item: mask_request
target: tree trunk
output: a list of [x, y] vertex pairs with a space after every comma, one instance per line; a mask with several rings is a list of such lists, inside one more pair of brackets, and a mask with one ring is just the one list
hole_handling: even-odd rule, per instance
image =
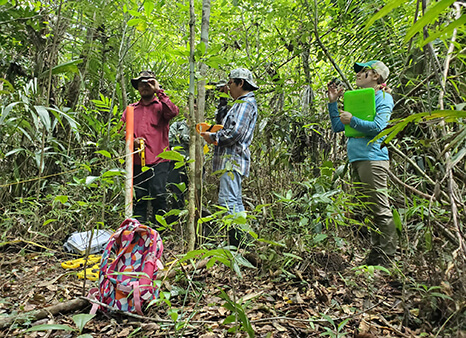
[[[194, 225], [197, 224], [198, 219], [202, 217], [202, 175], [204, 163], [204, 158], [203, 149], [204, 141], [202, 137], [196, 133], [197, 137], [195, 147], [196, 151], [195, 166], [195, 192], [196, 212]], [[196, 116], [199, 122], [204, 121], [205, 117], [205, 98], [206, 90], [205, 88], [206, 82], [205, 78], [207, 73], [207, 64], [200, 62], [199, 66], [201, 78], [198, 82], [198, 96]], [[208, 38], [210, 14], [210, 0], [203, 0], [202, 20], [201, 27], [201, 42], [205, 44], [207, 51], [208, 47]], [[200, 234], [202, 234], [202, 228], [199, 228]]]
[[[194, 0], [190, 0], [190, 20], [189, 24], [190, 28], [190, 61], [189, 96], [189, 114], [191, 122], [190, 131], [190, 140], [189, 155], [190, 159], [196, 159], [196, 147], [195, 147], [197, 135], [195, 128], [196, 123], [198, 123], [197, 117], [194, 110], [195, 74], [194, 46], [195, 30]], [[191, 162], [189, 165], [189, 178], [188, 219], [186, 232], [187, 236], [187, 250], [190, 251], [194, 250], [195, 244], [195, 226], [196, 222], [195, 217], [195, 173], [195, 163]]]

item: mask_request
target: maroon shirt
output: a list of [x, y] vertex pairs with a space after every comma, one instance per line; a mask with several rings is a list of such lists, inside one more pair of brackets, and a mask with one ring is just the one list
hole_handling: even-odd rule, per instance
[[[156, 156], [169, 148], [169, 141], [168, 137], [169, 129], [169, 121], [179, 113], [179, 108], [171, 102], [168, 96], [161, 89], [155, 92], [157, 96], [146, 106], [141, 101], [129, 105], [134, 107], [134, 138], [142, 137], [146, 140], [145, 147], [146, 165], [154, 164], [167, 161]], [[141, 157], [136, 154], [133, 159], [135, 165], [141, 165]], [[121, 119], [124, 122], [126, 122], [126, 108]]]

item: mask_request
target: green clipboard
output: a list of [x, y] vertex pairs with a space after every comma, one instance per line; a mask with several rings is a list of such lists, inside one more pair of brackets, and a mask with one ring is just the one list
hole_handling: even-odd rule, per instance
[[[350, 112], [354, 116], [367, 121], [373, 121], [375, 117], [376, 110], [375, 109], [375, 90], [372, 88], [366, 88], [344, 92], [344, 111]], [[348, 137], [362, 137], [367, 136], [361, 132], [356, 130], [348, 125], [345, 125], [345, 135]]]

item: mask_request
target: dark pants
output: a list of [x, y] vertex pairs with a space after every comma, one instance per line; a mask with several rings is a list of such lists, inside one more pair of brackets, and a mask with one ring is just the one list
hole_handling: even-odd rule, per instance
[[[170, 209], [180, 209], [184, 208], [185, 202], [185, 196], [187, 191], [188, 185], [188, 179], [186, 171], [186, 165], [179, 168], [174, 168], [174, 164], [172, 162], [170, 173], [169, 171], [167, 182], [167, 188], [171, 195], [169, 199]], [[181, 183], [184, 183], [184, 188], [183, 186]]]
[[133, 217], [137, 218], [142, 223], [147, 222], [147, 209], [149, 199], [152, 205], [153, 215], [162, 214], [166, 211], [166, 184], [171, 162], [163, 162], [153, 165], [147, 165], [150, 169], [142, 173], [140, 165], [134, 165], [133, 180], [136, 198], [133, 208]]

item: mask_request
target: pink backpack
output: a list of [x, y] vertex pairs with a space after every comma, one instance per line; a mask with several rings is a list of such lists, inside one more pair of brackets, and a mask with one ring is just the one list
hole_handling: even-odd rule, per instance
[[[100, 266], [99, 289], [95, 288], [90, 291], [90, 295], [95, 297], [101, 302], [119, 310], [139, 313], [143, 315], [142, 309], [143, 303], [147, 304], [158, 297], [158, 289], [154, 284], [158, 269], [163, 267], [160, 260], [163, 250], [162, 239], [157, 231], [139, 223], [137, 219], [126, 219], [111, 237], [102, 255]], [[99, 308], [104, 309], [95, 303], [90, 313], [95, 313]], [[117, 256], [111, 261], [112, 252]]]

